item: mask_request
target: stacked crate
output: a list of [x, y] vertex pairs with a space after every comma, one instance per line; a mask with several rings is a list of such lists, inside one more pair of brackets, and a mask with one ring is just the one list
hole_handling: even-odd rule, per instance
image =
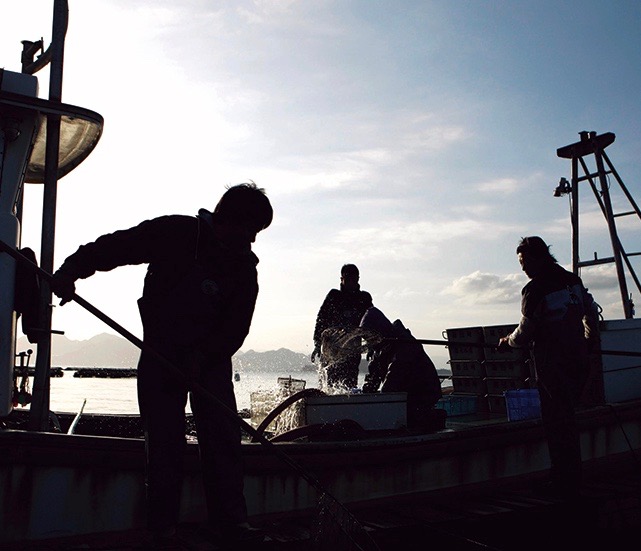
[[[484, 365], [486, 377], [488, 408], [491, 413], [506, 413], [505, 391], [535, 387], [533, 374], [530, 367], [529, 354], [528, 349], [507, 347], [499, 349], [487, 346], [484, 350]], [[483, 327], [485, 344], [497, 345], [500, 338], [509, 335], [518, 326], [513, 325], [500, 325]]]
[[448, 345], [452, 375], [453, 395], [477, 396], [480, 411], [495, 413], [506, 413], [505, 391], [526, 388], [535, 388], [533, 373], [531, 371], [528, 350], [512, 348], [497, 349], [491, 346], [480, 346], [484, 344], [497, 345], [500, 338], [510, 334], [517, 325], [496, 325], [492, 326], [447, 329], [444, 336], [447, 340], [457, 344]]
[[476, 403], [477, 411], [484, 412], [488, 411], [487, 392], [485, 377], [483, 347], [477, 346], [483, 343], [484, 337], [482, 327], [469, 327], [463, 328], [447, 329], [444, 336], [449, 341], [458, 343], [447, 346], [450, 358], [450, 368], [452, 372], [452, 395], [467, 397]]

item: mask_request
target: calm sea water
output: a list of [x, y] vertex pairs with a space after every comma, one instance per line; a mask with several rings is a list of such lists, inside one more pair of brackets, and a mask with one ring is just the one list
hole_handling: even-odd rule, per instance
[[[52, 377], [50, 381], [51, 390], [50, 397], [50, 409], [55, 412], [78, 412], [86, 401], [83, 412], [88, 413], [119, 414], [138, 414], [136, 378], [128, 378], [74, 377], [74, 371], [71, 369], [63, 371], [63, 377]], [[277, 374], [273, 372], [257, 372], [239, 372], [240, 379], [234, 382], [235, 391], [238, 409], [250, 409], [252, 402], [251, 393], [255, 393], [256, 403], [264, 395], [276, 397], [280, 388], [278, 378], [285, 377], [305, 381], [305, 388], [318, 388], [318, 375], [311, 371]], [[359, 374], [359, 387], [362, 387], [364, 380], [364, 372]], [[443, 387], [452, 385], [449, 381], [444, 381]], [[189, 403], [185, 411], [190, 412]]]
[[[65, 370], [63, 377], [51, 377], [50, 410], [61, 412], [78, 412], [86, 399], [84, 413], [109, 413], [138, 414], [138, 410], [136, 390], [136, 378], [103, 378], [73, 377], [73, 370]], [[305, 388], [318, 388], [318, 375], [313, 372], [305, 372], [285, 373], [278, 375], [272, 372], [239, 372], [240, 380], [234, 382], [238, 409], [251, 408], [251, 393], [261, 391], [277, 393], [279, 388], [278, 377], [290, 377], [306, 381]], [[360, 386], [364, 375], [361, 373]], [[191, 411], [187, 405], [187, 411]]]

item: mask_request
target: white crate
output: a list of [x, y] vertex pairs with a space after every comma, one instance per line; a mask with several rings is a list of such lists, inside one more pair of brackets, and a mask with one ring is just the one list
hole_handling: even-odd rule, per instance
[[331, 423], [347, 419], [355, 421], [367, 430], [382, 430], [403, 428], [407, 426], [407, 393], [403, 392], [384, 393], [358, 394], [349, 395], [347, 394], [311, 397], [306, 398], [306, 424], [320, 424]]

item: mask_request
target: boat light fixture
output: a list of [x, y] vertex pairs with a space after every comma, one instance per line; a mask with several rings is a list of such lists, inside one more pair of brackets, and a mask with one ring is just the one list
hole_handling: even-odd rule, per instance
[[569, 194], [572, 190], [571, 186], [568, 180], [564, 177], [562, 177], [558, 185], [554, 190], [553, 197], [560, 197], [564, 195]]

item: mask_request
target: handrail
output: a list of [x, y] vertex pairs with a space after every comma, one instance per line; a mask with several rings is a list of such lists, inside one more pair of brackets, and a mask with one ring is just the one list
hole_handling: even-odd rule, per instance
[[[419, 339], [409, 338], [383, 338], [384, 341], [399, 342], [418, 342], [422, 344], [448, 346], [464, 346], [482, 348], [489, 348], [496, 349], [498, 348], [496, 344], [486, 343], [470, 342], [441, 340]], [[598, 353], [604, 355], [610, 355], [636, 357], [641, 357], [641, 351], [602, 350], [599, 350]]]

